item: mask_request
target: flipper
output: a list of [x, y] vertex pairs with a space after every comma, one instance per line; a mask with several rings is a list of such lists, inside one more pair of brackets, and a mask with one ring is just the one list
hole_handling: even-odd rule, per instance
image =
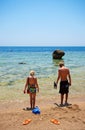
[[63, 104], [61, 104], [53, 103], [59, 107], [65, 107], [65, 105]]
[[56, 106], [61, 107], [67, 107], [73, 105], [69, 103], [62, 104], [54, 103]]
[[26, 111], [32, 110], [32, 108], [27, 107], [25, 108], [22, 109]]
[[64, 105], [67, 106], [67, 107], [73, 105], [69, 103], [65, 103]]

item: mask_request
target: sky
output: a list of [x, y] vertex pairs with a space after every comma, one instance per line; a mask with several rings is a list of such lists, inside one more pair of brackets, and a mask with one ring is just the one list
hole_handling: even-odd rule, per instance
[[85, 0], [0, 0], [0, 46], [85, 46]]

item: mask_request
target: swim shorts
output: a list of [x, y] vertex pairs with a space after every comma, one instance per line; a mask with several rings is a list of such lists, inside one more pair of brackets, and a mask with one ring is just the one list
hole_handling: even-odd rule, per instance
[[30, 86], [29, 91], [31, 93], [36, 93], [36, 89], [35, 85], [31, 85], [33, 86]]
[[65, 81], [61, 81], [60, 84], [60, 88], [59, 93], [64, 94], [70, 93], [69, 92], [69, 84], [67, 80]]

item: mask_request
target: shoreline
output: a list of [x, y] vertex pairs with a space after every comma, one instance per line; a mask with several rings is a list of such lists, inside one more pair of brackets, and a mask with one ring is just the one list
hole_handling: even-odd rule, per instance
[[[16, 100], [16, 99], [20, 100], [24, 100], [28, 97], [26, 95], [28, 94], [23, 94], [24, 84], [25, 86], [25, 80], [27, 79], [22, 79], [24, 80], [20, 80], [17, 82], [14, 83], [16, 84], [11, 84], [7, 86], [8, 85], [2, 84], [4, 85], [0, 85], [0, 90], [1, 88], [0, 95], [0, 101], [11, 100]], [[37, 91], [37, 95], [40, 97], [50, 97], [48, 96], [52, 97], [56, 97], [60, 95], [59, 92], [59, 83], [56, 90], [55, 88], [54, 90], [54, 88], [53, 84], [56, 79], [56, 76], [53, 76], [49, 78], [38, 78], [38, 83], [40, 88], [40, 92], [38, 93]], [[77, 83], [73, 77], [72, 78], [72, 86], [69, 87], [69, 96], [73, 96], [82, 95], [80, 96], [84, 95], [85, 90], [84, 83], [84, 79], [78, 80]]]

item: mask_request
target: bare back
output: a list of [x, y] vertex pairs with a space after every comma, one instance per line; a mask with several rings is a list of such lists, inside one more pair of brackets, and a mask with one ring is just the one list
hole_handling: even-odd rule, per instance
[[69, 74], [69, 69], [63, 66], [64, 67], [59, 68], [59, 72], [58, 70], [59, 74], [59, 76], [62, 82], [63, 81], [67, 80], [68, 77], [70, 73]]
[[38, 78], [29, 76], [29, 84], [32, 85], [36, 85], [37, 87], [37, 79]]

